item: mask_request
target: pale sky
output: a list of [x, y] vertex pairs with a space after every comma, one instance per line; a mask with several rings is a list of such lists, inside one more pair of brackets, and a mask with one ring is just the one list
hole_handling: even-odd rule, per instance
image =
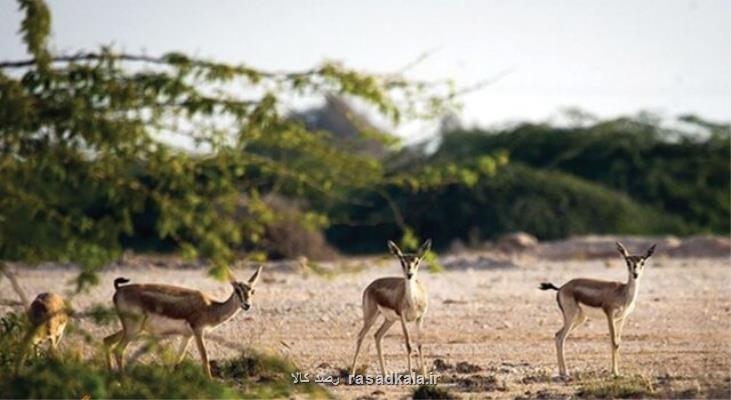
[[[53, 16], [53, 49], [69, 52], [112, 44], [118, 49], [154, 55], [177, 49], [196, 55], [268, 69], [298, 70], [316, 65], [325, 59], [341, 61], [348, 66], [374, 72], [394, 72], [428, 51], [434, 51], [429, 58], [408, 72], [410, 77], [422, 79], [452, 79], [465, 86], [509, 70], [513, 72], [483, 90], [464, 97], [463, 121], [468, 125], [547, 120], [566, 107], [578, 107], [603, 118], [649, 110], [669, 117], [690, 112], [715, 120], [731, 121], [731, 1], [679, 0], [635, 1], [600, 0], [546, 1], [414, 1], [302, 1], [237, 1], [169, 0], [163, 1], [49, 0]], [[0, 59], [26, 58], [17, 33], [20, 18], [15, 1], [0, 0]], [[411, 139], [425, 134], [412, 127], [399, 130]]]

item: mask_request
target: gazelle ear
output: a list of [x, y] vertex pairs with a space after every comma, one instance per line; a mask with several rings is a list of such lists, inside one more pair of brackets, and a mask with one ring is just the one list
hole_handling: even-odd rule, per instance
[[431, 248], [432, 243], [431, 239], [427, 239], [419, 248], [417, 253], [420, 258], [424, 256]]
[[644, 257], [646, 259], [650, 257], [654, 252], [656, 247], [656, 244], [654, 244], [648, 248]]
[[249, 286], [252, 288], [255, 286], [260, 276], [263, 266], [260, 265], [257, 269], [256, 271], [251, 277], [248, 282]]
[[629, 257], [629, 253], [628, 252], [621, 242], [617, 241], [616, 243], [617, 247], [618, 250], [623, 257]]
[[403, 254], [399, 248], [394, 242], [389, 240], [387, 243], [389, 250], [391, 254], [397, 257], [401, 257], [404, 255]]

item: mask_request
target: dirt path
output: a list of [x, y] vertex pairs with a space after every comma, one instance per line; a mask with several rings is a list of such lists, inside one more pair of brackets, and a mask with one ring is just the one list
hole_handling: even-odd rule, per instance
[[[553, 334], [562, 324], [553, 293], [536, 290], [539, 281], [548, 280], [558, 284], [578, 275], [624, 281], [625, 272], [618, 258], [609, 261], [563, 262], [518, 262], [519, 267], [487, 270], [464, 270], [420, 275], [430, 292], [430, 305], [425, 324], [425, 351], [430, 368], [437, 358], [453, 365], [463, 361], [481, 368], [474, 373], [457, 373], [453, 368], [441, 372], [440, 383], [463, 396], [471, 396], [469, 390], [487, 390], [486, 395], [496, 398], [544, 397], [573, 394], [587, 381], [583, 378], [566, 383], [555, 380], [556, 368]], [[731, 300], [729, 293], [731, 274], [727, 260], [673, 260], [658, 258], [649, 267], [644, 277], [637, 306], [624, 328], [620, 367], [625, 375], [641, 375], [659, 391], [667, 389], [675, 393], [702, 394], [711, 389], [729, 395]], [[389, 263], [355, 274], [344, 274], [328, 279], [313, 275], [268, 271], [256, 293], [254, 310], [241, 314], [213, 332], [234, 342], [276, 352], [293, 359], [305, 373], [327, 373], [349, 366], [354, 348], [355, 336], [360, 328], [360, 292], [375, 277], [398, 274], [396, 263]], [[97, 303], [110, 304], [113, 278], [122, 275], [136, 282], [160, 282], [198, 288], [221, 300], [229, 294], [229, 286], [209, 280], [201, 270], [176, 270], [147, 267], [121, 270], [110, 269], [101, 274], [101, 285], [74, 299], [74, 308], [83, 309]], [[604, 380], [608, 375], [610, 356], [606, 322], [602, 314], [590, 314], [590, 320], [568, 338], [567, 359], [570, 369], [587, 379]], [[49, 290], [62, 292], [75, 273], [59, 267], [22, 271], [20, 278], [29, 295]], [[347, 398], [365, 396], [394, 398], [410, 394], [413, 386], [366, 386], [340, 385], [332, 389], [336, 395]], [[406, 368], [405, 352], [400, 329], [392, 328], [384, 340], [387, 368], [401, 370]], [[361, 361], [369, 364], [369, 373], [375, 373], [377, 362], [371, 333], [364, 344]], [[213, 341], [208, 345], [212, 358], [231, 357], [232, 350]], [[84, 325], [100, 339], [114, 328]], [[6, 281], [0, 284], [1, 298], [13, 297]], [[249, 271], [238, 271], [242, 280], [248, 278]]]

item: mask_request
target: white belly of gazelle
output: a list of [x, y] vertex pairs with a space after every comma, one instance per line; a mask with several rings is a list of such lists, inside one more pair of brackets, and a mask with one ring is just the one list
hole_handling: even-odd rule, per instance
[[193, 331], [187, 321], [183, 319], [174, 319], [156, 315], [149, 315], [145, 325], [145, 330], [154, 335], [178, 335], [189, 336], [193, 334]]

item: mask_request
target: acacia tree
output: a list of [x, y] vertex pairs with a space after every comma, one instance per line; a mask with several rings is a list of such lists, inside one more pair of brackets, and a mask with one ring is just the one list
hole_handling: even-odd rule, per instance
[[[120, 236], [133, 233], [133, 218], [148, 206], [160, 211], [155, 228], [161, 237], [173, 241], [187, 256], [209, 259], [214, 275], [225, 276], [236, 245], [243, 240], [254, 240], [271, 215], [261, 198], [262, 192], [275, 188], [292, 196], [311, 192], [334, 197], [354, 188], [365, 188], [386, 178], [403, 181], [400, 177], [387, 178], [378, 160], [345, 152], [332, 144], [326, 132], [309, 132], [301, 122], [284, 116], [280, 99], [329, 93], [359, 99], [397, 123], [401, 119], [433, 115], [449, 104], [456, 93], [451, 84], [408, 81], [399, 75], [366, 74], [329, 62], [308, 70], [291, 72], [265, 71], [243, 65], [222, 63], [173, 52], [157, 56], [123, 53], [107, 48], [57, 55], [49, 49], [51, 14], [43, 0], [18, 0], [23, 16], [20, 33], [30, 58], [0, 62], [0, 262], [36, 263], [43, 260], [72, 261], [82, 266], [77, 287], [96, 282], [95, 270], [120, 255]], [[250, 217], [242, 227], [233, 218], [242, 206]]]

